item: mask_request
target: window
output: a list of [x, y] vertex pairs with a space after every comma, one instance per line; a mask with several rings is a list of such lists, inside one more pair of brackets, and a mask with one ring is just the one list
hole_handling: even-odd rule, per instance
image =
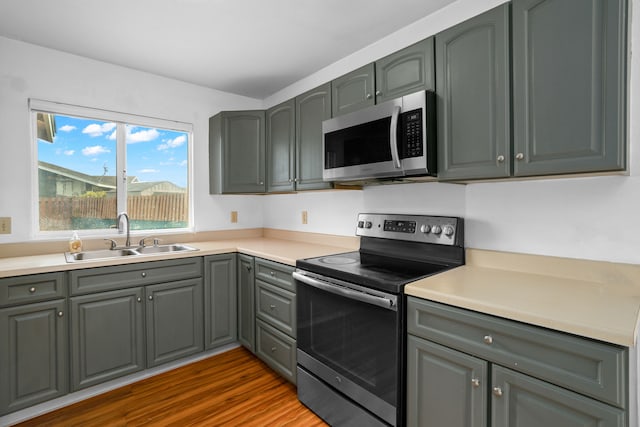
[[192, 134], [191, 125], [182, 123], [30, 99], [30, 106], [34, 128], [37, 165], [37, 207], [38, 217], [37, 230], [43, 233], [68, 232], [72, 230], [91, 230], [96, 233], [115, 228], [118, 212], [128, 212], [131, 230], [170, 230], [191, 228], [190, 178], [189, 163]]

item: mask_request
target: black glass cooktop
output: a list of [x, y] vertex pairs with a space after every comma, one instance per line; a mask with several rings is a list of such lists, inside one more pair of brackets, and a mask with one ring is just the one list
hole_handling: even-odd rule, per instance
[[447, 270], [452, 267], [432, 263], [420, 262], [389, 256], [383, 256], [355, 251], [346, 253], [320, 257], [298, 260], [296, 264], [297, 268], [325, 276], [391, 293], [398, 294], [403, 292], [404, 285], [430, 275]]

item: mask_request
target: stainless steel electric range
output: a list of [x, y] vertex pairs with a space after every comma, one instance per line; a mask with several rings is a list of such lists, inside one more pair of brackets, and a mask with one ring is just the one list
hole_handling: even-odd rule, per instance
[[297, 286], [297, 379], [298, 399], [332, 426], [404, 426], [406, 305], [403, 286], [413, 281], [464, 264], [464, 239], [463, 220], [457, 217], [387, 214], [359, 214], [355, 232], [361, 239], [359, 251], [321, 257], [298, 260], [294, 274]]

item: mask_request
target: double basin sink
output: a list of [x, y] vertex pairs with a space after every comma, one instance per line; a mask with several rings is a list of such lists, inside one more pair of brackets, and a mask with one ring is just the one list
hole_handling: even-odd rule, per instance
[[75, 253], [65, 252], [65, 258], [68, 263], [83, 261], [135, 257], [149, 255], [168, 253], [175, 253], [195, 251], [199, 249], [183, 244], [168, 244], [166, 245], [140, 246], [136, 247], [120, 248], [86, 251]]

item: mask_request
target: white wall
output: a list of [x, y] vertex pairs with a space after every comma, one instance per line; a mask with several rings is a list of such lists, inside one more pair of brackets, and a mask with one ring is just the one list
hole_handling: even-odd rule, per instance
[[[619, 176], [479, 183], [457, 186], [433, 183], [394, 185], [365, 188], [361, 197], [340, 196], [343, 204], [340, 213], [326, 214], [334, 193], [313, 193], [303, 198], [293, 197], [267, 196], [265, 226], [286, 227], [286, 221], [277, 221], [282, 216], [289, 218], [288, 213], [309, 207], [309, 217], [326, 216], [332, 220], [312, 223], [305, 229], [309, 231], [352, 235], [355, 212], [374, 211], [405, 212], [464, 216], [466, 225], [466, 246], [474, 248], [632, 263], [640, 262], [640, 61], [637, 56], [630, 58], [629, 126], [630, 156], [630, 176]], [[505, 2], [501, 0], [460, 0], [438, 13], [428, 17], [327, 67], [266, 99], [265, 106], [271, 106], [456, 24]], [[630, 49], [640, 44], [640, 17], [631, 12], [640, 5], [640, 0], [630, 0]], [[281, 212], [272, 199], [287, 200]], [[293, 215], [294, 225], [285, 228], [301, 229], [298, 216]]]
[[[194, 175], [195, 223], [198, 230], [262, 227], [261, 199], [257, 196], [209, 196], [208, 191], [208, 118], [222, 109], [247, 109], [262, 108], [262, 101], [238, 96], [76, 56], [0, 37], [0, 144], [2, 155], [0, 159], [0, 216], [12, 216], [12, 235], [0, 235], [0, 243], [32, 240], [31, 183], [33, 173], [32, 164], [28, 99], [33, 98], [192, 123], [194, 127], [194, 146], [193, 165]], [[239, 224], [230, 224], [230, 210], [239, 210]]]

